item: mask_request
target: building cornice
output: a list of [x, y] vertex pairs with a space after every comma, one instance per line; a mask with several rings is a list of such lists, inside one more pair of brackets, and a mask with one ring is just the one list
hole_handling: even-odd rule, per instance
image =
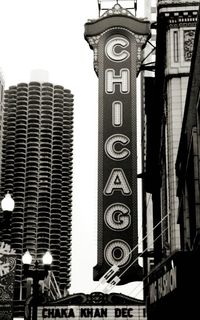
[[192, 1], [186, 0], [159, 0], [158, 3], [158, 8], [165, 6], [165, 7], [174, 6], [182, 7], [195, 5], [198, 6], [199, 6], [199, 1], [197, 0], [190, 0]]
[[160, 0], [158, 3], [158, 16], [164, 16], [167, 20], [168, 18], [169, 24], [190, 23], [188, 24], [194, 23], [196, 24], [199, 7], [199, 1], [197, 0], [190, 1], [186, 0]]
[[159, 17], [165, 20], [165, 24], [169, 29], [173, 28], [184, 27], [196, 27], [198, 12], [198, 7], [193, 7], [189, 6], [191, 7], [177, 8], [163, 8], [159, 10]]

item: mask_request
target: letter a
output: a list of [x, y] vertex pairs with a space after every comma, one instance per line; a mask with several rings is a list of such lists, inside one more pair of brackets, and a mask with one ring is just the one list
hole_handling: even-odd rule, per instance
[[131, 195], [132, 192], [123, 170], [119, 168], [114, 168], [116, 169], [113, 169], [109, 177], [104, 190], [104, 194], [108, 196], [113, 194], [114, 191], [120, 191], [125, 195]]

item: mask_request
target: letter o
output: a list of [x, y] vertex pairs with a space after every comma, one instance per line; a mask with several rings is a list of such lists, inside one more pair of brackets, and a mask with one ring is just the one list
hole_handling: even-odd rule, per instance
[[104, 250], [104, 257], [107, 263], [111, 266], [116, 265], [120, 267], [125, 266], [129, 263], [130, 260], [132, 255], [130, 246], [126, 242], [122, 240], [117, 239], [109, 242], [106, 246]]

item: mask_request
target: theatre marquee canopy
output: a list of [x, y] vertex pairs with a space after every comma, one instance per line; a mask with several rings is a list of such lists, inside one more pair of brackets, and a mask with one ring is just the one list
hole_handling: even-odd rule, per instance
[[109, 320], [116, 319], [120, 320], [125, 319], [146, 320], [146, 316], [144, 302], [140, 300], [131, 298], [124, 295], [114, 293], [109, 295], [104, 294], [99, 292], [94, 292], [88, 295], [84, 294], [75, 294], [52, 302], [46, 303], [38, 307], [37, 318], [39, 320], [78, 319], [107, 319]]

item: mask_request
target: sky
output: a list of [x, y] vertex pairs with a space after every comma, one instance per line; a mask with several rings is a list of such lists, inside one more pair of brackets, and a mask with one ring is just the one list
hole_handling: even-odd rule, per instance
[[[97, 157], [98, 139], [97, 133], [98, 123], [98, 79], [93, 69], [93, 54], [84, 38], [84, 25], [88, 19], [98, 19], [98, 9], [97, 0], [78, 1], [60, 0], [0, 0], [0, 28], [1, 32], [0, 43], [0, 67], [5, 83], [5, 88], [21, 82], [29, 82], [31, 70], [38, 69], [47, 70], [49, 74], [49, 82], [62, 85], [74, 94], [74, 149], [73, 172], [73, 204], [72, 213], [73, 217], [72, 228], [72, 273], [70, 293], [81, 292], [89, 293], [100, 289], [97, 283], [92, 281], [92, 273], [97, 261], [97, 165], [98, 161]], [[116, 287], [114, 291], [119, 292], [141, 298], [142, 293], [141, 284], [129, 284], [125, 286]], [[142, 11], [143, 0], [138, 0], [138, 18]]]

